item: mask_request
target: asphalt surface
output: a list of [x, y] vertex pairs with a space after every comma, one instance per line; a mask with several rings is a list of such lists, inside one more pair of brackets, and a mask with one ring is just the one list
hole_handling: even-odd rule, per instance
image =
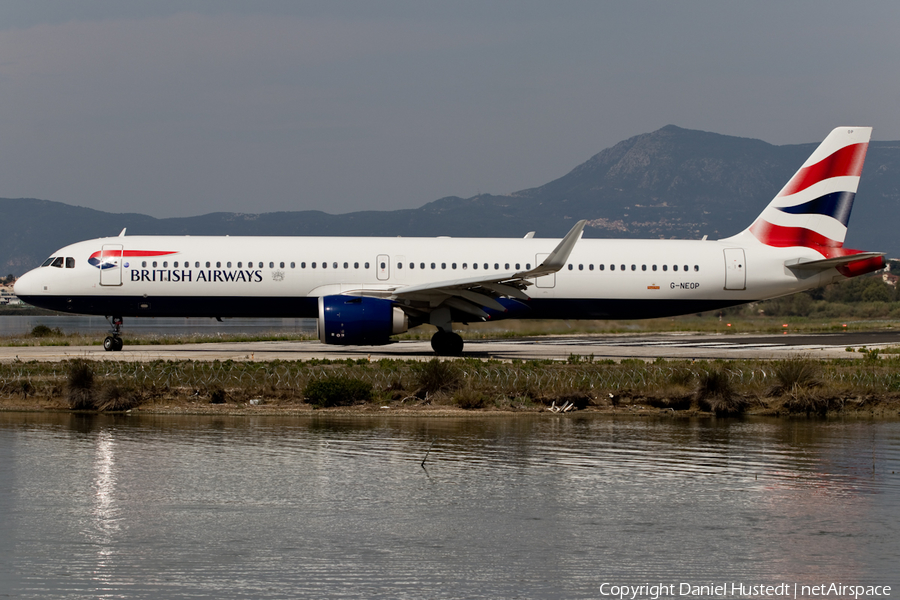
[[[823, 358], [861, 358], [864, 354], [856, 351], [862, 347], [873, 349], [900, 345], [900, 331], [878, 331], [874, 332], [843, 332], [823, 334], [752, 335], [732, 334], [696, 334], [596, 335], [548, 336], [524, 338], [466, 340], [464, 356], [506, 360], [539, 359], [566, 360], [570, 355], [591, 356], [598, 359], [640, 358], [645, 359], [780, 359], [800, 354]], [[50, 361], [73, 359], [145, 361], [158, 360], [291, 360], [365, 358], [375, 360], [383, 358], [428, 360], [434, 356], [428, 341], [402, 341], [382, 346], [350, 347], [324, 345], [318, 342], [299, 342], [269, 341], [233, 343], [229, 342], [175, 345], [129, 345], [126, 336], [124, 349], [119, 352], [104, 352], [101, 346], [70, 346], [0, 347], [0, 362], [39, 360]]]

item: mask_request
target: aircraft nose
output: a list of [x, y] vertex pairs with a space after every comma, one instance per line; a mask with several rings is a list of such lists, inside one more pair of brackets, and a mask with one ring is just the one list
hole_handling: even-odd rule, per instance
[[14, 292], [16, 296], [23, 300], [28, 297], [34, 296], [38, 294], [40, 290], [40, 282], [35, 270], [33, 270], [26, 273], [17, 279], [14, 285]]

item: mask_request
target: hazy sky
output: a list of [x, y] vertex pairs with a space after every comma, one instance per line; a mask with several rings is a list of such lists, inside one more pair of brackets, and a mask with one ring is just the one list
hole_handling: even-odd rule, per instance
[[501, 194], [547, 183], [615, 142], [671, 124], [785, 144], [819, 141], [836, 125], [874, 125], [876, 139], [900, 140], [900, 2], [536, 2], [379, 2], [63, 1], [0, 3], [0, 197], [36, 197], [116, 212], [139, 212], [160, 217], [194, 215], [217, 211], [256, 212], [314, 209], [335, 213], [415, 207], [447, 195]]

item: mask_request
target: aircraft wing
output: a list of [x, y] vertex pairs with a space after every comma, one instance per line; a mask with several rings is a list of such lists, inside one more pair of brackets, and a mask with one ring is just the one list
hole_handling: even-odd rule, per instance
[[350, 294], [376, 295], [398, 301], [401, 307], [409, 306], [415, 302], [415, 309], [427, 311], [446, 306], [483, 318], [489, 318], [483, 308], [506, 312], [506, 308], [497, 298], [509, 298], [528, 300], [528, 296], [524, 291], [531, 283], [528, 279], [552, 274], [563, 268], [576, 243], [582, 236], [586, 221], [581, 219], [567, 234], [541, 264], [530, 270], [486, 273], [480, 276], [434, 282], [410, 286], [399, 286], [393, 289], [375, 292], [371, 290], [344, 292]]

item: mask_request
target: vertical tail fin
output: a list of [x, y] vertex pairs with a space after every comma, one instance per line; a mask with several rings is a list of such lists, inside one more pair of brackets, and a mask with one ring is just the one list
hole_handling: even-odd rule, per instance
[[763, 244], [776, 247], [802, 246], [812, 248], [826, 256], [841, 254], [851, 211], [872, 131], [870, 127], [839, 127], [832, 131], [747, 230], [735, 237], [746, 237], [750, 235]]

